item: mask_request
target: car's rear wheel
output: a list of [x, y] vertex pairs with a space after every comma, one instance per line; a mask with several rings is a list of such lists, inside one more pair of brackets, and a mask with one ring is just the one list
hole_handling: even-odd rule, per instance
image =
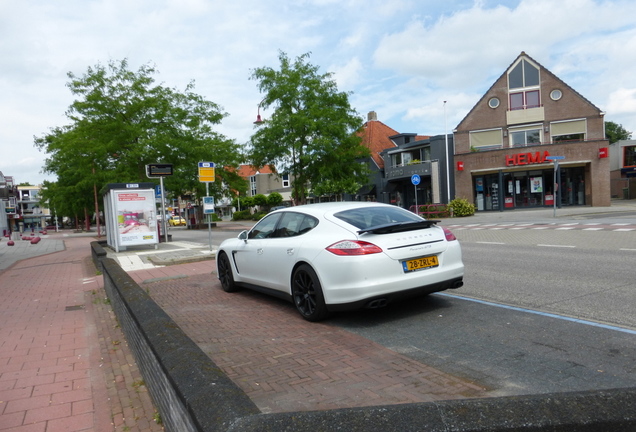
[[222, 289], [226, 292], [234, 292], [238, 290], [238, 288], [234, 280], [230, 261], [226, 253], [221, 252], [217, 258], [218, 262], [218, 277], [221, 283]]
[[325, 318], [329, 315], [325, 302], [321, 286], [318, 278], [315, 272], [309, 265], [303, 264], [296, 269], [292, 278], [292, 295], [295, 306], [303, 318], [309, 321], [318, 321]]

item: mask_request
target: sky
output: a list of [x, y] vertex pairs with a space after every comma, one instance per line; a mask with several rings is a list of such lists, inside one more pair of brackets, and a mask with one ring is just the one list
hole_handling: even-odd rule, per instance
[[[194, 92], [219, 105], [228, 115], [215, 130], [240, 143], [246, 143], [253, 132], [258, 106], [263, 96], [250, 76], [259, 67], [279, 68], [278, 56], [282, 50], [291, 60], [310, 52], [309, 63], [319, 67], [319, 73], [332, 73], [340, 91], [350, 92], [350, 104], [366, 122], [368, 112], [375, 111], [379, 120], [399, 132], [426, 135], [450, 133], [523, 50], [604, 112], [606, 120], [621, 124], [626, 130], [636, 132], [636, 2], [629, 0], [313, 0], [0, 0], [0, 172], [20, 183], [40, 184], [43, 180], [55, 181], [55, 176], [41, 172], [47, 155], [34, 146], [34, 137], [43, 137], [53, 128], [69, 124], [65, 113], [74, 99], [67, 86], [69, 72], [81, 76], [91, 67], [127, 59], [131, 71], [148, 64], [157, 67], [156, 81], [181, 92], [194, 81]], [[260, 114], [267, 119], [267, 109]]]

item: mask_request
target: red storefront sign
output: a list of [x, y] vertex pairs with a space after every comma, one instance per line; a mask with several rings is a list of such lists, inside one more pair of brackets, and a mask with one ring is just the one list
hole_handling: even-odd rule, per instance
[[521, 153], [510, 155], [505, 155], [505, 162], [506, 166], [515, 166], [544, 163], [547, 161], [546, 157], [551, 155], [547, 150], [542, 152], [535, 152]]
[[599, 158], [607, 158], [608, 156], [608, 148], [606, 147], [601, 147], [603, 148], [599, 148]]
[[458, 161], [457, 164], [457, 170], [459, 171], [463, 171], [464, 169], [464, 162], [462, 161]]

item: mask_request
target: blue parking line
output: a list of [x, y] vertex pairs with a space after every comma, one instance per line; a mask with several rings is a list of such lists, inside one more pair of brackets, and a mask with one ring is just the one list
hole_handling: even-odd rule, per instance
[[502, 308], [522, 312], [534, 314], [548, 317], [577, 323], [626, 333], [631, 334], [636, 334], [636, 330], [629, 329], [613, 326], [575, 318], [527, 309], [481, 300], [441, 292], [435, 294], [478, 303]]

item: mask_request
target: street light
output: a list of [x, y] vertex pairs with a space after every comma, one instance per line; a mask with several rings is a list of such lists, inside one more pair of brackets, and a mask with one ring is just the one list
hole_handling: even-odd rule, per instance
[[252, 122], [256, 125], [260, 125], [265, 122], [264, 121], [261, 116], [260, 113], [260, 109], [261, 105], [265, 99], [264, 99], [259, 102], [257, 110], [257, 117], [256, 121]]

